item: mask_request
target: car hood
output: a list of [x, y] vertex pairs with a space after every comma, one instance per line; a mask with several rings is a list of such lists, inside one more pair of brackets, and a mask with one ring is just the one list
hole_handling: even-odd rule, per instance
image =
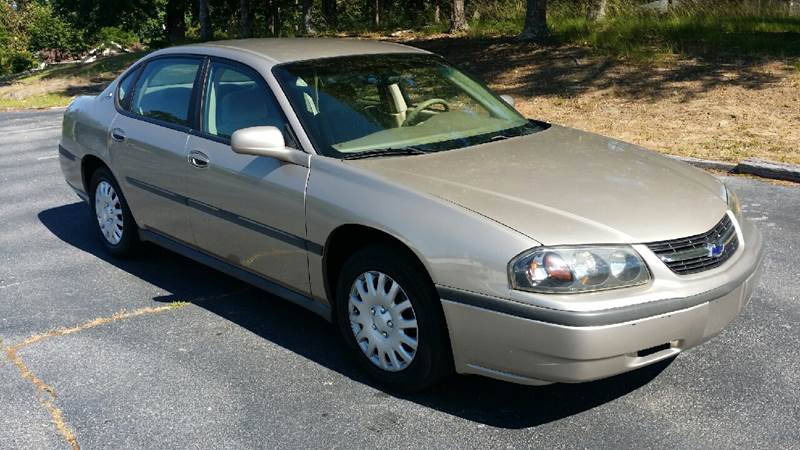
[[636, 146], [594, 134], [552, 125], [546, 131], [468, 148], [424, 155], [386, 157], [349, 161], [391, 181], [454, 203], [514, 229], [543, 244], [640, 243], [684, 237], [708, 231], [721, 219], [727, 209], [721, 182], [703, 171]]

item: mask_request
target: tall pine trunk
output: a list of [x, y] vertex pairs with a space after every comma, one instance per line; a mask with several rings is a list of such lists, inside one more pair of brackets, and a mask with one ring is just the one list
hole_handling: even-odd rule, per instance
[[371, 0], [372, 25], [374, 29], [379, 28], [381, 24], [382, 2], [381, 0]]
[[168, 41], [173, 44], [179, 43], [185, 39], [186, 24], [185, 19], [185, 10], [187, 5], [185, 0], [168, 0], [166, 7], [166, 17], [165, 17], [167, 37]]
[[550, 36], [546, 20], [547, 0], [527, 0], [527, 8], [524, 29], [518, 39], [525, 41], [540, 41], [547, 40]]
[[328, 30], [336, 30], [338, 27], [338, 17], [337, 4], [336, 0], [322, 0], [322, 12], [325, 19], [325, 22]]
[[242, 38], [247, 38], [252, 37], [252, 18], [250, 10], [250, 0], [240, 0], [240, 27], [239, 36]]
[[302, 22], [303, 20], [302, 28], [304, 34], [312, 34], [317, 31], [313, 28], [312, 19], [312, 0], [302, 0]]
[[265, 0], [264, 5], [265, 20], [268, 33], [271, 36], [279, 36], [281, 29], [281, 21], [279, 0]]
[[464, 0], [453, 0], [452, 4], [451, 13], [451, 19], [450, 32], [452, 33], [465, 31], [469, 28], [466, 20]]
[[209, 12], [209, 5], [208, 0], [198, 0], [198, 19], [200, 23], [200, 37], [202, 41], [206, 41], [211, 40], [213, 36], [213, 32], [210, 19]]

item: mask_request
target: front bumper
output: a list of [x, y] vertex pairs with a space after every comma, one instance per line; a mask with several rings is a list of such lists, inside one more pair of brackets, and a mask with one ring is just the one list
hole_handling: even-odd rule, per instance
[[[439, 286], [454, 355], [456, 370], [461, 373], [471, 373], [523, 384], [545, 384], [553, 382], [581, 382], [604, 378], [663, 360], [701, 343], [716, 335], [735, 318], [748, 302], [759, 278], [764, 255], [761, 234], [746, 221], [738, 229], [745, 241], [738, 256], [698, 277], [688, 278], [687, 285], [702, 287], [702, 291], [680, 296], [647, 301], [647, 296], [662, 296], [665, 289], [683, 293], [686, 289], [677, 289], [674, 279], [635, 297], [634, 303], [605, 309], [586, 310], [586, 303], [575, 302], [576, 310], [557, 309], [521, 299], [498, 299]], [[669, 279], [665, 271], [654, 270], [654, 279], [660, 274]]]

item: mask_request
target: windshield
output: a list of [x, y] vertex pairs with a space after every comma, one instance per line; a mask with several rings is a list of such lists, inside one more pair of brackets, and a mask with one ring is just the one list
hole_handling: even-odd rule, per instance
[[530, 133], [540, 130], [483, 85], [448, 64], [439, 56], [411, 54], [377, 54], [304, 61], [276, 66], [273, 71], [318, 152], [324, 155], [343, 158], [369, 154], [389, 154], [392, 150], [413, 149], [414, 153], [447, 150]]

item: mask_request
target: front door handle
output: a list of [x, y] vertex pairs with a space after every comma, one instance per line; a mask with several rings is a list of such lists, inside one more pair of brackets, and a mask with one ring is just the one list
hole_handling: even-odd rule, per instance
[[126, 138], [125, 131], [119, 128], [115, 128], [111, 130], [111, 135], [112, 139], [118, 142], [123, 142]]
[[197, 168], [207, 168], [210, 161], [208, 156], [202, 152], [194, 150], [189, 153], [188, 158], [188, 162], [193, 166]]

